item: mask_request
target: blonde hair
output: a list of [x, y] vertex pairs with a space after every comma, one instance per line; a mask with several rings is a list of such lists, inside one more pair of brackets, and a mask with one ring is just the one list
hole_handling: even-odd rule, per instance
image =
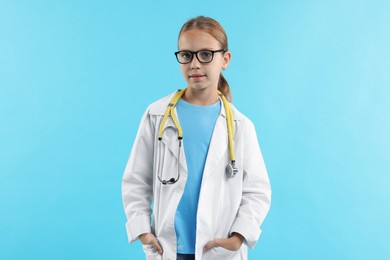
[[[228, 51], [228, 41], [227, 36], [222, 26], [215, 20], [209, 17], [202, 16], [198, 16], [187, 21], [182, 27], [179, 33], [179, 38], [182, 33], [189, 30], [194, 29], [200, 30], [205, 32], [209, 34], [217, 40], [221, 44], [221, 48], [225, 50], [225, 52]], [[232, 94], [228, 83], [224, 77], [221, 72], [218, 83], [218, 90], [221, 91], [224, 96], [232, 103]]]

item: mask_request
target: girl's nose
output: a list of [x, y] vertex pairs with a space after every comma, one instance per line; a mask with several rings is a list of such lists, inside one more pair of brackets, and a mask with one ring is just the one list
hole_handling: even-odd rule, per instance
[[196, 69], [200, 68], [201, 63], [199, 61], [196, 55], [195, 54], [190, 64], [190, 68], [192, 69]]

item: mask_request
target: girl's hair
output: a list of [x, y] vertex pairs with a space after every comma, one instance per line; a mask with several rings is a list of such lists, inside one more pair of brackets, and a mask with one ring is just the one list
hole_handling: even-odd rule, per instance
[[[202, 16], [198, 16], [187, 21], [182, 27], [179, 33], [179, 38], [182, 33], [189, 30], [194, 29], [200, 30], [205, 32], [209, 34], [217, 40], [221, 44], [221, 48], [225, 50], [225, 52], [228, 51], [228, 41], [227, 36], [222, 26], [215, 20], [209, 17]], [[218, 90], [221, 91], [224, 96], [232, 103], [232, 95], [228, 83], [224, 77], [221, 72], [218, 83]]]

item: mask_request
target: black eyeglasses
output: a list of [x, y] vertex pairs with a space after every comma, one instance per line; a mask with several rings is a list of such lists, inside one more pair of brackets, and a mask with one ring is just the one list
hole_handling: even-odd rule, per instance
[[178, 51], [174, 53], [178, 62], [181, 64], [186, 64], [190, 63], [193, 59], [194, 55], [195, 55], [200, 63], [209, 63], [213, 60], [214, 54], [214, 53], [221, 52], [226, 52], [226, 49], [221, 49], [219, 50], [201, 50], [196, 52], [188, 51]]

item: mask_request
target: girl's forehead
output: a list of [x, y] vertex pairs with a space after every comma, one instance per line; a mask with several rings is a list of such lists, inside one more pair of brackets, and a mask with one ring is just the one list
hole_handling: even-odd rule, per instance
[[219, 48], [220, 45], [218, 41], [210, 34], [206, 32], [196, 29], [192, 29], [181, 33], [178, 42], [179, 49], [197, 50], [204, 49], [208, 49]]

